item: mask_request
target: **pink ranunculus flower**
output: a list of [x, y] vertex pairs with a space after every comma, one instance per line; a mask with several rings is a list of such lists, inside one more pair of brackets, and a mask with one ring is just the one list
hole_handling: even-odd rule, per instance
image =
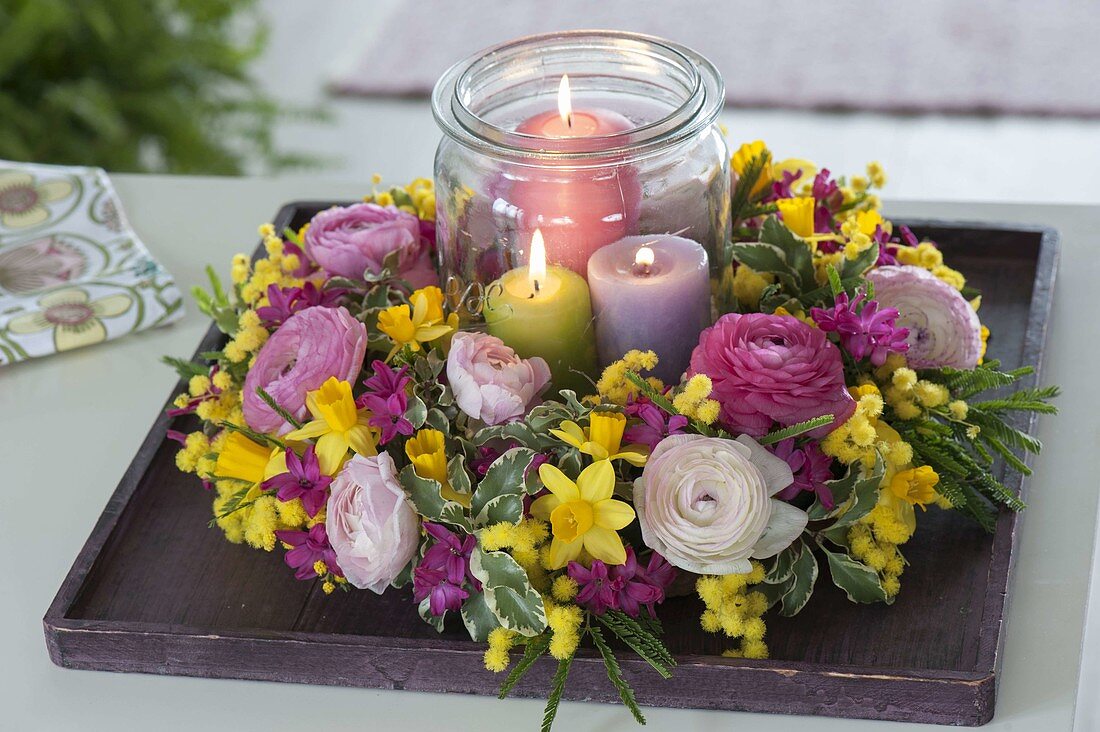
[[523, 417], [550, 381], [550, 370], [545, 360], [539, 357], [522, 359], [498, 338], [483, 333], [459, 332], [454, 335], [447, 361], [447, 377], [459, 408], [472, 418], [479, 419], [491, 426]]
[[399, 481], [395, 464], [387, 453], [383, 452], [373, 457], [355, 456], [347, 462], [332, 482], [327, 504], [325, 525], [328, 537], [344, 575], [353, 586], [382, 594], [408, 564], [416, 553], [420, 537], [419, 520]]
[[955, 288], [939, 279], [925, 269], [914, 266], [884, 266], [872, 270], [866, 277], [874, 284], [875, 299], [883, 306], [895, 308], [900, 312], [895, 325], [908, 329], [906, 359], [909, 366], [916, 368], [954, 367], [960, 369], [970, 369], [976, 366], [981, 353], [980, 322], [972, 306]]
[[763, 559], [779, 553], [799, 536], [809, 520], [806, 512], [773, 497], [794, 481], [789, 465], [744, 434], [735, 440], [689, 434], [668, 436], [652, 451], [641, 476], [634, 482], [633, 497], [644, 543], [677, 567], [694, 573], [723, 575], [751, 571], [750, 558]]
[[312, 220], [304, 238], [307, 254], [329, 274], [360, 280], [366, 272], [381, 273], [387, 255], [397, 252], [397, 274], [416, 288], [438, 284], [438, 277], [432, 259], [432, 242], [423, 234], [419, 218], [393, 206], [382, 206], [371, 203], [360, 203], [345, 207], [334, 207], [318, 213]]
[[760, 437], [766, 434], [776, 422], [785, 427], [823, 415], [833, 415], [833, 422], [809, 433], [819, 438], [848, 419], [857, 406], [845, 387], [842, 359], [839, 349], [828, 340], [825, 333], [793, 317], [757, 313], [745, 314], [730, 313], [722, 317], [711, 327], [703, 331], [691, 357], [689, 375], [705, 374], [713, 381], [713, 396], [721, 405], [719, 421], [728, 431]]
[[313, 306], [293, 314], [273, 333], [261, 348], [245, 379], [242, 397], [243, 414], [249, 427], [258, 432], [283, 434], [293, 429], [257, 393], [257, 387], [262, 387], [280, 406], [300, 421], [307, 417], [306, 396], [309, 391], [317, 390], [330, 377], [353, 382], [361, 371], [367, 345], [366, 325], [356, 320], [344, 307]]

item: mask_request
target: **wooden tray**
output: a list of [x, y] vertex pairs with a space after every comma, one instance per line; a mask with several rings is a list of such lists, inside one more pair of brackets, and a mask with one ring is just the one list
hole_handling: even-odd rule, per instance
[[[173, 466], [177, 446], [163, 437], [173, 422], [161, 412], [44, 617], [47, 647], [53, 663], [70, 668], [494, 695], [501, 679], [482, 667], [483, 646], [469, 641], [459, 623], [440, 635], [420, 620], [407, 591], [322, 594], [318, 583], [296, 581], [278, 552], [271, 554], [227, 543], [217, 529], [207, 529], [212, 496]], [[902, 577], [903, 590], [893, 607], [853, 605], [823, 576], [803, 613], [794, 619], [768, 616], [769, 661], [721, 658], [727, 643], [699, 629], [700, 604], [693, 598], [672, 598], [662, 607], [668, 645], [680, 662], [671, 680], [662, 680], [641, 661], [623, 653], [622, 668], [643, 704], [652, 705], [974, 725], [986, 723], [993, 713], [1004, 617], [1018, 518], [1003, 512], [990, 536], [960, 516], [934, 509], [920, 516], [921, 528], [904, 549], [912, 565]], [[910, 221], [916, 233], [938, 240], [954, 264], [984, 293], [981, 317], [993, 332], [989, 353], [1009, 366], [1040, 364], [1058, 253], [1057, 233], [1048, 228]], [[617, 702], [600, 660], [582, 652], [571, 669], [567, 698]], [[543, 658], [514, 691], [520, 696], [545, 696], [555, 665]], [[330, 203], [300, 202], [284, 206], [275, 220], [276, 229], [300, 225]], [[212, 326], [197, 351], [218, 346], [220, 335]], [[1024, 488], [1016, 476], [1007, 485]]]

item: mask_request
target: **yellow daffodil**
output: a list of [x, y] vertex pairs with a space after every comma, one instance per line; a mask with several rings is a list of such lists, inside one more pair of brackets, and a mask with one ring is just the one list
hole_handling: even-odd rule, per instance
[[589, 428], [583, 429], [574, 421], [563, 421], [557, 429], [550, 430], [551, 434], [582, 452], [591, 456], [597, 461], [622, 459], [635, 466], [645, 465], [649, 450], [643, 445], [632, 445], [622, 448], [621, 443], [627, 420], [624, 414], [609, 412], [591, 412], [589, 420]]
[[418, 431], [416, 435], [407, 441], [405, 447], [406, 454], [410, 460], [417, 475], [423, 478], [435, 480], [441, 484], [441, 496], [446, 500], [455, 501], [466, 507], [470, 507], [471, 495], [455, 491], [449, 484], [444, 433], [434, 429], [426, 428]]
[[817, 166], [811, 161], [798, 158], [788, 158], [772, 164], [771, 171], [772, 178], [777, 181], [782, 181], [784, 173], [796, 174], [801, 170], [801, 175], [797, 180], [797, 186], [811, 188], [813, 181], [818, 171]]
[[939, 479], [937, 473], [928, 465], [897, 472], [890, 483], [889, 488], [894, 495], [912, 505], [918, 505], [924, 510], [925, 504], [934, 502], [936, 497], [935, 487]]
[[798, 197], [777, 200], [776, 204], [782, 216], [783, 222], [787, 228], [800, 237], [809, 238], [815, 234], [814, 217], [816, 202], [813, 197]]
[[298, 429], [287, 434], [284, 439], [295, 441], [316, 438], [316, 453], [322, 472], [333, 476], [342, 465], [349, 449], [361, 455], [372, 456], [377, 455], [375, 431], [368, 424], [370, 412], [357, 410], [349, 382], [330, 377], [320, 388], [307, 394], [306, 405], [314, 419]]
[[731, 167], [738, 176], [743, 176], [750, 162], [754, 159], [760, 157], [764, 157], [764, 165], [760, 174], [750, 193], [750, 198], [754, 198], [765, 190], [772, 183], [770, 162], [771, 154], [763, 141], [757, 140], [752, 142], [743, 144], [733, 155], [731, 159]]
[[232, 478], [251, 483], [259, 483], [272, 475], [285, 471], [285, 457], [281, 449], [263, 445], [238, 432], [230, 432], [226, 439], [216, 461], [215, 475], [220, 478]]
[[634, 509], [626, 503], [612, 498], [615, 482], [614, 471], [609, 460], [599, 460], [582, 471], [575, 483], [554, 466], [546, 463], [539, 468], [539, 475], [550, 494], [537, 499], [531, 506], [531, 513], [537, 518], [550, 521], [553, 537], [551, 543], [549, 569], [559, 569], [580, 556], [582, 549], [594, 558], [611, 565], [623, 564], [626, 559], [625, 549], [617, 531], [629, 525], [635, 518]]
[[451, 324], [443, 322], [444, 316], [442, 305], [443, 297], [440, 289], [434, 286], [416, 290], [410, 297], [411, 308], [406, 304], [386, 308], [379, 315], [378, 328], [395, 343], [390, 357], [407, 345], [414, 351], [420, 350], [422, 343], [433, 341], [451, 332], [455, 327]]

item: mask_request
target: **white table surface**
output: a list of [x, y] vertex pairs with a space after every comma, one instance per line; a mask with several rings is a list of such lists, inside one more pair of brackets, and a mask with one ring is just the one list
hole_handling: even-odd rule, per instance
[[[0, 548], [8, 587], [0, 604], [0, 728], [16, 730], [203, 730], [535, 729], [543, 705], [536, 701], [249, 682], [114, 674], [59, 669], [48, 662], [40, 619], [176, 379], [171, 370], [156, 363], [160, 354], [189, 355], [208, 324], [192, 306], [181, 323], [100, 346], [0, 369], [0, 461], [5, 473], [0, 498]], [[1100, 729], [1094, 692], [1100, 687], [1100, 601], [1093, 602], [1083, 672], [1079, 671], [1097, 507], [1100, 443], [1096, 378], [1100, 329], [1093, 311], [1100, 272], [1094, 241], [1100, 229], [1100, 208], [973, 204], [893, 203], [888, 214], [1046, 223], [1062, 229], [1063, 247], [1044, 380], [1065, 387], [1061, 417], [1043, 419], [1039, 434], [1048, 446], [1036, 464], [1009, 604], [1007, 641], [996, 717], [986, 730], [1072, 730], [1079, 682], [1082, 686], [1078, 730]], [[128, 214], [145, 243], [186, 289], [200, 282], [205, 262], [226, 269], [231, 253], [253, 249], [257, 227], [289, 199], [354, 198], [363, 189], [351, 183], [313, 179], [271, 180], [114, 176]], [[837, 732], [942, 729], [917, 725], [647, 708], [651, 729]], [[621, 706], [565, 703], [559, 713], [558, 729], [575, 731], [636, 729]]]

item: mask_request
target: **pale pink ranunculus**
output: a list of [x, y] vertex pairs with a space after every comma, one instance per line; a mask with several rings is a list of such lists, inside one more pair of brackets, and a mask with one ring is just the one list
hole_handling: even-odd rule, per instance
[[800, 536], [809, 518], [804, 511], [773, 497], [794, 481], [789, 465], [744, 434], [736, 440], [689, 434], [669, 436], [659, 443], [650, 456], [641, 475], [634, 483], [633, 497], [644, 543], [677, 567], [693, 573], [721, 575], [751, 571], [750, 558], [763, 559], [776, 555]]
[[758, 313], [744, 314], [731, 313], [723, 316], [711, 327], [703, 331], [691, 357], [689, 375], [706, 374], [713, 383], [713, 396], [721, 405], [719, 421], [728, 431], [760, 437], [766, 434], [776, 423], [787, 426], [825, 415], [833, 415], [833, 422], [810, 433], [821, 437], [849, 418], [855, 409], [855, 403], [846, 388], [840, 351], [820, 329], [812, 327], [793, 317]]
[[314, 306], [291, 315], [269, 338], [261, 348], [245, 379], [242, 397], [243, 414], [249, 427], [257, 432], [283, 434], [291, 430], [291, 426], [276, 413], [257, 393], [257, 387], [262, 387], [280, 406], [300, 421], [307, 417], [306, 394], [317, 389], [330, 377], [353, 382], [361, 371], [367, 345], [367, 333], [365, 325], [351, 316], [343, 306], [335, 308]]
[[447, 377], [459, 408], [472, 418], [479, 419], [491, 426], [521, 418], [538, 399], [550, 380], [550, 370], [545, 360], [539, 357], [522, 359], [498, 338], [483, 333], [459, 332], [454, 335], [447, 361]]
[[331, 484], [326, 510], [325, 529], [343, 574], [353, 586], [382, 594], [408, 564], [416, 552], [420, 537], [419, 520], [399, 481], [395, 464], [387, 453], [383, 452], [373, 457], [355, 456], [344, 465]]
[[904, 266], [883, 266], [870, 271], [866, 277], [874, 286], [875, 299], [883, 306], [895, 308], [900, 312], [895, 325], [909, 329], [907, 340], [909, 347], [905, 354], [908, 365], [914, 368], [952, 367], [959, 369], [971, 369], [976, 366], [981, 354], [980, 322], [973, 308], [957, 289], [939, 279], [923, 268], [908, 265]]
[[377, 275], [382, 271], [386, 257], [393, 253], [397, 253], [396, 274], [417, 288], [438, 284], [438, 277], [432, 259], [432, 242], [424, 234], [418, 217], [392, 206], [382, 206], [371, 203], [360, 203], [345, 207], [334, 207], [318, 213], [312, 220], [303, 240], [309, 256], [329, 274], [360, 280], [366, 271]]

